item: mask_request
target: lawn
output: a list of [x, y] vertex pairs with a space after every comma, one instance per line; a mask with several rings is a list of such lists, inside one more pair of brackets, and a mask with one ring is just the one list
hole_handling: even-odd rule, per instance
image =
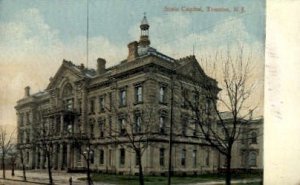
[[[138, 176], [119, 175], [103, 174], [93, 174], [93, 180], [97, 182], [103, 182], [115, 184], [120, 185], [138, 185], [139, 181]], [[201, 182], [217, 181], [224, 180], [225, 176], [222, 174], [204, 174], [206, 175], [192, 176], [182, 177], [176, 176], [172, 177], [172, 184], [187, 184]], [[166, 185], [167, 183], [167, 177], [159, 176], [145, 176], [145, 185]], [[233, 176], [233, 180], [242, 179], [254, 179], [261, 178], [261, 174], [249, 174], [243, 173], [245, 174], [234, 174]], [[259, 185], [259, 183], [247, 183], [247, 185]], [[80, 179], [83, 180], [85, 179]]]

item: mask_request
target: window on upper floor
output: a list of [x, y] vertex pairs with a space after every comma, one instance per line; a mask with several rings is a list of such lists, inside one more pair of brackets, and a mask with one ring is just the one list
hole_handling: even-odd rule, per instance
[[166, 86], [162, 85], [161, 84], [159, 91], [159, 102], [162, 103], [166, 103], [166, 90], [167, 90]]
[[135, 102], [138, 103], [142, 103], [143, 99], [143, 86], [142, 85], [139, 85], [135, 86]]
[[189, 98], [188, 90], [187, 89], [183, 89], [182, 92], [182, 106], [181, 104], [182, 108], [188, 108], [188, 104]]
[[22, 112], [20, 115], [20, 125], [23, 126], [24, 124], [24, 114]]
[[251, 140], [251, 144], [257, 144], [257, 134], [254, 130], [253, 132], [252, 130], [250, 138]]
[[91, 99], [90, 102], [90, 107], [89, 112], [91, 113], [95, 113], [95, 103], [94, 99]]
[[94, 126], [95, 122], [94, 119], [90, 119], [89, 124], [90, 129], [89, 127], [90, 131], [90, 137], [93, 138], [94, 138]]
[[63, 91], [63, 95], [62, 93], [63, 97], [69, 97], [73, 95], [73, 88], [71, 84], [69, 83], [65, 85]]
[[165, 131], [166, 121], [166, 117], [164, 115], [160, 115], [159, 122], [159, 133], [161, 134], [165, 134], [166, 130]]
[[199, 133], [199, 129], [198, 122], [196, 121], [194, 121], [193, 126], [193, 136], [196, 137], [197, 137], [198, 131]]
[[82, 113], [82, 101], [80, 100], [78, 101], [79, 113]]
[[122, 106], [126, 106], [126, 105], [127, 101], [126, 103], [127, 95], [126, 89], [121, 89], [119, 93], [119, 105]]
[[101, 112], [105, 112], [105, 100], [104, 96], [100, 96], [99, 99], [99, 111]]
[[186, 136], [187, 134], [188, 119], [187, 117], [182, 117], [181, 124], [182, 128], [181, 133], [182, 131], [182, 136]]
[[111, 111], [113, 102], [112, 94], [110, 91], [109, 96], [109, 108]]
[[124, 136], [126, 133], [126, 126], [125, 119], [123, 118], [119, 118], [119, 134], [120, 136]]
[[105, 119], [100, 118], [98, 119], [99, 131], [99, 137], [102, 138], [104, 137], [104, 132], [105, 128], [104, 130], [105, 124]]
[[110, 133], [108, 133], [110, 137], [112, 134], [112, 116], [109, 116], [108, 121], [108, 132]]
[[139, 133], [142, 131], [142, 127], [141, 123], [142, 125], [142, 120], [141, 113], [136, 113], [135, 116], [135, 130], [134, 128], [135, 132], [135, 133]]
[[28, 111], [26, 114], [26, 123], [29, 124], [30, 122], [30, 115]]
[[64, 102], [66, 111], [67, 110], [72, 111], [74, 106], [73, 103], [73, 98], [69, 98], [71, 99], [66, 99]]
[[200, 103], [200, 99], [199, 92], [194, 92], [193, 95], [193, 106], [198, 107]]

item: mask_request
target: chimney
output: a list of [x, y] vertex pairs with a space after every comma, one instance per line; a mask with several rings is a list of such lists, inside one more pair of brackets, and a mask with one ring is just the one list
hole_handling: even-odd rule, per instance
[[31, 87], [27, 86], [25, 88], [25, 97], [29, 97], [30, 95], [30, 88]]
[[129, 42], [128, 47], [129, 51], [127, 61], [129, 62], [135, 60], [135, 59], [138, 55], [138, 42], [136, 41], [134, 41], [130, 43]]
[[98, 58], [97, 61], [97, 74], [101, 74], [105, 72], [106, 70], [105, 65], [106, 67], [106, 60], [102, 58]]

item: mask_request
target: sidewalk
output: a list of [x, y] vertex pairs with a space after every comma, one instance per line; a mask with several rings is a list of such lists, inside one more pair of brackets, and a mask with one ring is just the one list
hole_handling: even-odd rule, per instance
[[[7, 170], [6, 173], [6, 179], [2, 179], [2, 169], [0, 172], [0, 185], [35, 185], [33, 184], [40, 185], [44, 185], [48, 184], [49, 180], [48, 179], [48, 174], [46, 170], [40, 171], [34, 170], [26, 171], [27, 182], [23, 182], [23, 172], [19, 170], [15, 170], [15, 176], [11, 176], [11, 170]], [[72, 177], [72, 185], [86, 185], [86, 181], [78, 180], [78, 178], [82, 178], [86, 177], [86, 174], [80, 173], [76, 173], [56, 172], [52, 172], [53, 176], [53, 180], [55, 184], [56, 185], [68, 185], [69, 183], [69, 178]], [[108, 185], [110, 184], [100, 183], [96, 182], [98, 183], [94, 183], [94, 185]]]
[[[212, 181], [210, 182], [205, 182], [197, 183], [185, 184], [181, 184], [184, 185], [223, 185], [226, 183], [223, 181]], [[231, 183], [234, 184], [240, 184], [253, 183], [257, 183], [261, 182], [261, 179], [252, 179], [250, 180], [232, 180]]]

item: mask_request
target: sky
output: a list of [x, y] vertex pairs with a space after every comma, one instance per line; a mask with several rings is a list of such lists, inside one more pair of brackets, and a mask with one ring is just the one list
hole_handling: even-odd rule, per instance
[[[16, 126], [16, 113], [14, 108], [16, 101], [24, 96], [24, 87], [30, 85], [32, 93], [44, 90], [49, 82], [49, 78], [55, 74], [64, 59], [70, 60], [76, 64], [83, 63], [94, 69], [98, 57], [106, 58], [108, 66], [115, 65], [127, 57], [127, 44], [134, 40], [138, 40], [140, 34], [139, 25], [145, 11], [150, 27], [150, 34], [151, 46], [157, 49], [161, 52], [174, 58], [180, 58], [194, 53], [198, 59], [204, 56], [211, 56], [217, 51], [224, 51], [228, 48], [243, 45], [248, 53], [252, 54], [257, 68], [255, 78], [259, 83], [258, 100], [262, 100], [263, 94], [264, 42], [265, 38], [265, 3], [261, 0], [230, 0], [226, 1], [218, 0], [189, 0], [185, 1], [163, 0], [149, 1], [143, 0], [139, 1], [129, 0], [43, 0], [0, 0], [0, 124]], [[89, 62], [86, 61], [87, 17], [87, 1], [89, 10], [89, 27], [88, 38]], [[231, 12], [207, 11], [208, 7], [216, 9], [227, 9]], [[202, 11], [186, 11], [187, 8], [202, 9]], [[233, 11], [235, 7], [242, 11]]]

